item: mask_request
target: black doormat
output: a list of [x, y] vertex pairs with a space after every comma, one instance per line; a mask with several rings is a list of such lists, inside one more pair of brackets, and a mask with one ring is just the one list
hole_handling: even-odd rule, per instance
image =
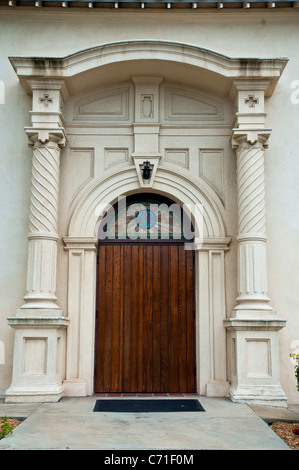
[[97, 400], [93, 411], [98, 412], [196, 412], [205, 411], [200, 402], [196, 399], [104, 399], [100, 400]]

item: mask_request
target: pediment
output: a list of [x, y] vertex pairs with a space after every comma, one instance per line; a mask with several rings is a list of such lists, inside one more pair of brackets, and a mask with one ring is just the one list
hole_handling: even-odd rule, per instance
[[[288, 61], [286, 58], [272, 58], [260, 59], [243, 57], [239, 58], [228, 57], [222, 54], [193, 45], [176, 42], [156, 40], [128, 40], [103, 44], [83, 50], [78, 51], [65, 57], [10, 57], [9, 59], [22, 84], [28, 93], [32, 93], [32, 80], [58, 80], [64, 88], [65, 93], [73, 94], [82, 81], [82, 74], [98, 70], [102, 67], [107, 65], [124, 63], [128, 61], [158, 61], [162, 63], [171, 61], [180, 65], [192, 66], [191, 74], [197, 70], [203, 70], [213, 73], [214, 79], [218, 77], [224, 82], [227, 94], [237, 79], [244, 79], [254, 82], [258, 79], [263, 79], [266, 84], [265, 96], [271, 96], [280, 77]], [[83, 80], [87, 87], [91, 85], [89, 80]], [[212, 80], [219, 84], [217, 80]]]

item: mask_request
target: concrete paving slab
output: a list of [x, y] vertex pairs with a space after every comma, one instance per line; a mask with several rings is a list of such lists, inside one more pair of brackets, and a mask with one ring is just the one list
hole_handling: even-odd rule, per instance
[[[26, 419], [9, 435], [0, 441], [0, 450], [146, 450], [175, 450], [179, 449], [192, 450], [291, 450], [253, 409], [245, 404], [235, 404], [227, 399], [217, 398], [199, 397], [200, 402], [204, 408], [205, 412], [153, 413], [113, 413], [93, 412], [96, 397], [83, 397], [81, 398], [63, 398], [60, 402], [36, 405], [29, 413]], [[2, 405], [1, 409], [9, 405]]]
[[40, 403], [28, 404], [24, 403], [16, 404], [5, 404], [3, 399], [0, 402], [0, 417], [6, 416], [9, 418], [19, 418], [24, 419], [28, 417], [31, 413], [35, 411], [38, 406], [40, 406]]
[[250, 405], [253, 411], [254, 411], [263, 419], [268, 422], [282, 421], [289, 422], [299, 422], [299, 405], [290, 405], [286, 408], [275, 407], [259, 405]]

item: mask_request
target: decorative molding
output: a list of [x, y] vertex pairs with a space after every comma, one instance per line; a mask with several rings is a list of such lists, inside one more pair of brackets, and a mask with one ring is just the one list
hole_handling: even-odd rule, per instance
[[86, 122], [87, 121], [91, 122], [98, 121], [127, 121], [129, 118], [129, 87], [121, 88], [115, 88], [104, 91], [97, 94], [90, 94], [79, 100], [74, 103], [73, 112], [73, 120], [78, 122], [82, 121]]
[[127, 148], [116, 148], [118, 147], [112, 148], [108, 148], [108, 147], [104, 149], [105, 153], [105, 169], [108, 169], [112, 167], [126, 163], [129, 159], [129, 149]]
[[68, 251], [69, 250], [80, 250], [82, 249], [92, 251], [97, 251], [98, 239], [98, 237], [65, 237], [64, 236], [63, 241], [65, 245], [64, 250]]
[[225, 204], [225, 191], [224, 168], [224, 152], [223, 148], [216, 149], [208, 148], [199, 149], [199, 174], [213, 189], [217, 193], [223, 204]]
[[160, 107], [159, 102], [159, 88], [163, 78], [159, 76], [133, 76], [132, 80], [135, 86], [135, 123], [158, 123], [160, 119], [159, 116]]
[[27, 316], [7, 317], [8, 324], [15, 329], [21, 329], [25, 328], [36, 329], [48, 329], [52, 328], [55, 329], [59, 328], [63, 329], [69, 327], [69, 318], [61, 316], [36, 316], [38, 315], [32, 316], [31, 315]]
[[202, 238], [198, 243], [195, 239], [195, 242], [192, 248], [196, 250], [197, 251], [208, 251], [212, 250], [221, 251], [227, 251], [229, 250], [229, 246], [231, 242], [231, 237], [214, 238], [210, 237], [212, 238]]
[[74, 199], [79, 191], [94, 178], [94, 169], [95, 163], [94, 148], [69, 147], [67, 152], [65, 156], [66, 160], [66, 165], [68, 177], [68, 187], [70, 191], [72, 201]]
[[278, 331], [286, 326], [287, 320], [278, 318], [265, 318], [261, 316], [257, 318], [243, 318], [245, 319], [237, 318], [228, 318], [224, 320], [224, 325], [228, 330], [251, 331]]
[[143, 119], [152, 119], [154, 115], [154, 95], [152, 94], [142, 94], [140, 97], [140, 106], [141, 104], [140, 117]]
[[194, 93], [180, 89], [171, 88], [167, 87], [165, 90], [165, 120], [170, 121], [185, 121], [189, 122], [204, 121], [218, 121], [223, 120], [223, 107], [222, 103], [195, 92]]
[[166, 150], [165, 148], [165, 162], [168, 162], [173, 165], [178, 165], [183, 167], [187, 169], [189, 169], [189, 150], [188, 148], [182, 149], [171, 148], [167, 148]]

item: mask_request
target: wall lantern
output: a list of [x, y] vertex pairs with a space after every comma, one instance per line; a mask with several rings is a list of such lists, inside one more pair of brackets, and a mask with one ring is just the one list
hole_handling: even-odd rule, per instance
[[151, 176], [152, 168], [150, 166], [149, 161], [146, 161], [142, 164], [145, 165], [141, 168], [142, 174], [142, 176], [144, 180], [150, 180]]

